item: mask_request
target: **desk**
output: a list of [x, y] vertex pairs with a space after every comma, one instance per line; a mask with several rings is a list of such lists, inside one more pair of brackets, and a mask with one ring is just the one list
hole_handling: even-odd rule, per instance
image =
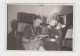
[[73, 42], [72, 38], [67, 38], [63, 40], [63, 47], [70, 48], [72, 48], [72, 40]]
[[68, 29], [65, 37], [63, 41], [63, 48], [67, 50], [70, 50], [71, 52], [73, 45], [72, 46], [73, 42], [73, 29]]

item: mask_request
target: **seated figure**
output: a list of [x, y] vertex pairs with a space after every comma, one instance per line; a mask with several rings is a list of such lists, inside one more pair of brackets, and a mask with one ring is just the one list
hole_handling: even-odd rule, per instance
[[46, 42], [45, 41], [44, 45], [47, 51], [48, 50], [60, 50], [61, 48], [61, 43], [62, 39], [61, 41], [62, 37], [61, 39], [62, 36], [61, 27], [59, 23], [55, 20], [53, 20], [55, 19], [51, 20], [48, 26], [47, 25], [49, 37], [45, 39], [47, 40], [45, 40]]

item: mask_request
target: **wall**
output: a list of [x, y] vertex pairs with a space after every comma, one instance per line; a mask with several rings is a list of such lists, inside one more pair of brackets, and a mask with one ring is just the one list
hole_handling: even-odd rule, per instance
[[17, 13], [20, 12], [32, 13], [40, 15], [43, 15], [48, 17], [54, 15], [56, 13], [60, 14], [58, 15], [68, 14], [72, 12], [73, 11], [73, 7], [71, 6], [64, 6], [54, 5], [56, 6], [52, 5], [47, 5], [43, 6], [35, 5], [36, 6], [32, 5], [9, 5], [7, 6], [8, 10], [7, 14], [8, 18], [8, 33], [11, 32], [12, 28], [11, 30], [11, 21], [13, 20], [17, 20]]

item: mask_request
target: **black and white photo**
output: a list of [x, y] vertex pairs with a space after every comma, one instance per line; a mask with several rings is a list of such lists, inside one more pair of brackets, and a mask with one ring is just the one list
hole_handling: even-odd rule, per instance
[[7, 39], [6, 44], [7, 45], [6, 48], [8, 50], [28, 50], [35, 51], [33, 50], [42, 51], [73, 51], [73, 43], [74, 45], [73, 41], [74, 37], [73, 32], [74, 27], [73, 29], [73, 4], [68, 5], [64, 4], [7, 4], [7, 37], [6, 41]]

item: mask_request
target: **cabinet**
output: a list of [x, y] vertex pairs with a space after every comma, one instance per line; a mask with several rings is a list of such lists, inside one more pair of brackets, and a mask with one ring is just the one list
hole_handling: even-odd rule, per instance
[[18, 12], [17, 15], [17, 21], [20, 23], [27, 23], [32, 24], [33, 23], [33, 19], [37, 18], [36, 17], [36, 15], [34, 14], [22, 12]]

